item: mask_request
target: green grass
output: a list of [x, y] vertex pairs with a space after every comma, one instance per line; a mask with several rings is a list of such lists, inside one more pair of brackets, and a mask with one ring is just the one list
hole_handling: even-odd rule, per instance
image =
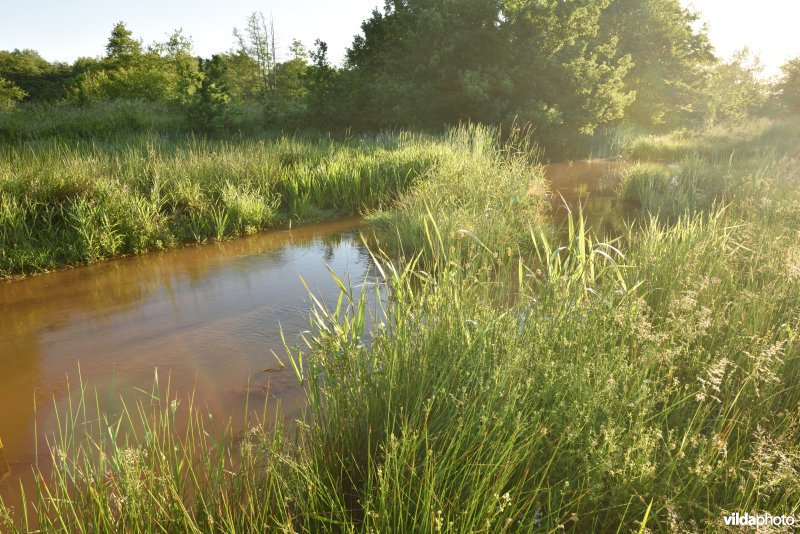
[[[65, 139], [104, 139], [146, 133], [172, 134], [181, 133], [186, 134], [198, 129], [203, 130], [204, 126], [198, 118], [196, 110], [185, 106], [132, 99], [117, 100], [79, 104], [55, 103], [28, 103], [9, 109], [0, 109], [0, 142], [27, 142], [48, 138]], [[231, 103], [226, 109], [215, 132], [225, 135], [236, 135], [243, 133], [258, 135], [283, 130], [295, 131], [300, 117], [288, 110], [285, 114], [272, 112], [267, 105], [255, 103]]]
[[132, 100], [120, 100], [108, 102], [83, 105], [45, 104], [29, 104], [8, 110], [0, 110], [0, 141], [11, 142], [17, 141], [22, 142], [51, 137], [72, 139], [77, 138], [93, 139], [107, 137], [122, 133], [129, 134], [140, 132], [170, 132], [178, 130], [188, 130], [188, 121], [186, 115], [168, 105], [164, 104]]
[[[237, 138], [212, 140], [185, 136], [164, 136], [152, 133], [117, 136], [97, 142], [51, 138], [3, 146], [4, 157], [0, 161], [0, 278], [61, 267], [94, 262], [106, 258], [173, 246], [184, 242], [237, 236], [289, 223], [313, 220], [340, 214], [355, 214], [384, 205], [423, 176], [460, 166], [467, 147], [444, 138], [402, 132], [337, 140], [321, 136], [279, 136], [265, 139]], [[479, 162], [489, 169], [494, 162], [487, 157]]]
[[[678, 532], [723, 531], [722, 516], [730, 512], [800, 515], [800, 196], [797, 147], [778, 153], [765, 141], [732, 158], [692, 149], [672, 187], [683, 194], [668, 203], [657, 188], [628, 185], [621, 190], [648, 209], [617, 240], [600, 242], [575, 213], [564, 232], [552, 235], [536, 225], [538, 212], [504, 213], [497, 227], [475, 225], [460, 239], [458, 231], [484, 213], [486, 206], [531, 207], [512, 203], [524, 176], [539, 176], [511, 153], [492, 155], [498, 178], [510, 191], [477, 187], [494, 173], [477, 173], [474, 196], [456, 186], [474, 163], [463, 153], [453, 175], [434, 170], [399, 199], [396, 210], [375, 214], [385, 245], [399, 235], [407, 251], [402, 268], [376, 252], [381, 278], [390, 298], [376, 309], [367, 308], [367, 299], [340, 280], [343, 295], [332, 310], [316, 302], [306, 349], [291, 348], [288, 362], [306, 387], [309, 410], [295, 433], [257, 424], [237, 440], [231, 435], [204, 431], [202, 410], [172, 401], [158, 389], [114, 420], [83, 409], [91, 395], [82, 389], [54, 443], [55, 472], [40, 482], [27, 516], [48, 531], [341, 532]], [[0, 506], [8, 531], [27, 526]], [[473, 158], [491, 146], [473, 134]], [[641, 167], [635, 176], [658, 175], [653, 168]]]
[[[761, 120], [734, 127], [717, 128], [705, 134], [652, 137], [632, 143], [631, 157], [640, 159], [625, 172], [619, 187], [620, 196], [639, 205], [643, 211], [656, 215], [661, 219], [674, 221], [678, 217], [687, 213], [706, 213], [722, 206], [738, 218], [751, 220], [755, 217], [773, 222], [779, 219], [791, 221], [799, 206], [797, 194], [800, 175], [797, 163], [800, 150], [800, 129], [791, 122]], [[680, 155], [679, 163], [669, 167], [640, 160], [677, 161], [673, 156]], [[649, 147], [646, 152], [638, 149], [645, 143]], [[676, 150], [676, 144], [684, 146]]]
[[685, 130], [663, 135], [641, 136], [632, 140], [628, 139], [625, 147], [619, 151], [629, 159], [638, 160], [672, 162], [680, 161], [691, 155], [712, 159], [727, 159], [734, 153], [747, 157], [796, 151], [800, 135], [793, 121], [764, 118], [731, 125], [721, 125], [698, 131]]
[[394, 256], [409, 256], [424, 250], [431, 227], [431, 221], [435, 221], [436, 239], [436, 252], [451, 250], [457, 241], [465, 259], [480, 249], [488, 249], [495, 253], [507, 256], [531, 249], [529, 241], [521, 230], [544, 223], [546, 183], [540, 167], [529, 159], [529, 154], [512, 143], [499, 150], [494, 135], [483, 127], [464, 126], [451, 132], [446, 142], [460, 156], [432, 167], [416, 186], [403, 193], [394, 203], [387, 205], [382, 209], [369, 212], [366, 219], [377, 247]]

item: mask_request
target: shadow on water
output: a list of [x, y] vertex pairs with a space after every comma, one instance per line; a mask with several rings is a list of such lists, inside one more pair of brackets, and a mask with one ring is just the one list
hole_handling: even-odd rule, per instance
[[10, 503], [19, 492], [18, 479], [35, 462], [45, 464], [50, 460], [44, 437], [55, 429], [54, 409], [62, 410], [70, 386], [74, 389], [80, 380], [98, 393], [101, 406], [112, 411], [120, 408], [119, 396], [138, 388], [150, 391], [156, 368], [163, 383], [169, 375], [170, 390], [193, 396], [218, 422], [233, 418], [233, 427], [243, 424], [245, 403], [263, 404], [268, 390], [270, 398], [280, 399], [282, 413], [290, 417], [298, 415], [306, 403], [302, 389], [290, 368], [281, 368], [271, 351], [282, 355], [281, 326], [291, 344], [309, 325], [310, 300], [300, 276], [319, 299], [334, 306], [339, 291], [325, 264], [340, 276], [349, 276], [355, 284], [374, 277], [369, 254], [359, 241], [359, 219], [347, 219], [282, 231], [269, 232], [245, 238], [122, 259], [0, 284], [0, 480], [0, 494]]

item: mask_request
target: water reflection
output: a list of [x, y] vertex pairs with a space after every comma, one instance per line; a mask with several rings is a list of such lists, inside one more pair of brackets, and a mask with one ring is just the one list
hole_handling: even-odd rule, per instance
[[586, 222], [599, 236], [607, 235], [616, 236], [624, 229], [625, 219], [631, 214], [634, 207], [627, 204], [617, 196], [615, 188], [627, 164], [621, 161], [609, 160], [584, 160], [551, 164], [545, 167], [545, 175], [551, 184], [554, 219], [558, 222], [565, 222], [568, 213], [565, 202], [574, 213], [581, 204]]
[[[84, 382], [99, 390], [111, 405], [120, 393], [137, 387], [149, 390], [156, 367], [162, 377], [170, 374], [173, 391], [192, 392], [218, 418], [242, 413], [250, 378], [263, 393], [268, 379], [270, 396], [280, 397], [284, 413], [296, 413], [303, 407], [303, 395], [291, 371], [261, 372], [276, 363], [271, 351], [281, 352], [280, 326], [291, 337], [308, 328], [309, 299], [299, 276], [322, 298], [334, 304], [338, 291], [325, 266], [326, 262], [339, 275], [349, 274], [356, 283], [370, 274], [369, 256], [359, 243], [358, 220], [348, 219], [286, 231], [271, 232], [232, 241], [139, 256], [0, 284], [0, 436], [12, 474], [27, 471], [35, 459], [34, 422], [45, 432], [53, 428], [53, 396], [58, 402], [65, 397], [69, 380], [76, 384], [78, 365]], [[0, 485], [2, 495], [17, 488], [14, 475]], [[39, 460], [46, 460], [47, 451], [40, 438]]]

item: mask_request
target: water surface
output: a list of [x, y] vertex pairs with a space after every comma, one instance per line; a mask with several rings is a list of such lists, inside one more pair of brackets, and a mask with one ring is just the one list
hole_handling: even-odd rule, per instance
[[37, 460], [34, 424], [39, 426], [38, 460], [45, 464], [50, 458], [42, 437], [54, 429], [53, 398], [62, 405], [70, 385], [74, 388], [80, 377], [92, 390], [99, 389], [101, 402], [139, 387], [149, 391], [157, 368], [162, 384], [169, 377], [172, 390], [194, 395], [216, 420], [243, 415], [249, 386], [257, 399], [265, 394], [267, 381], [270, 396], [281, 399], [283, 414], [296, 415], [304, 404], [303, 392], [290, 368], [281, 369], [271, 351], [284, 354], [280, 333], [281, 325], [291, 343], [308, 327], [309, 298], [301, 276], [317, 296], [335, 305], [338, 289], [326, 267], [359, 283], [369, 275], [371, 261], [358, 236], [359, 220], [348, 219], [289, 230], [268, 232], [236, 240], [136, 256], [0, 284], [0, 435], [9, 469], [4, 469], [0, 458], [0, 495], [19, 492], [15, 474], [30, 472], [30, 465]]
[[608, 233], [615, 237], [623, 229], [625, 220], [632, 214], [634, 207], [617, 197], [616, 188], [622, 172], [627, 168], [628, 164], [619, 160], [596, 159], [549, 164], [545, 168], [545, 175], [551, 186], [554, 217], [558, 223], [566, 220], [568, 209], [576, 213], [580, 205], [586, 222], [599, 236]]

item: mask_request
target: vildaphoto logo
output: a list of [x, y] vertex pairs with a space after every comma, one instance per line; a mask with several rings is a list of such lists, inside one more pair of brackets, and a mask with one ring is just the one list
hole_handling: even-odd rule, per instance
[[747, 513], [741, 514], [737, 512], [723, 517], [726, 526], [753, 526], [757, 527], [768, 526], [795, 526], [798, 520], [793, 516], [774, 516], [768, 513], [753, 515]]

